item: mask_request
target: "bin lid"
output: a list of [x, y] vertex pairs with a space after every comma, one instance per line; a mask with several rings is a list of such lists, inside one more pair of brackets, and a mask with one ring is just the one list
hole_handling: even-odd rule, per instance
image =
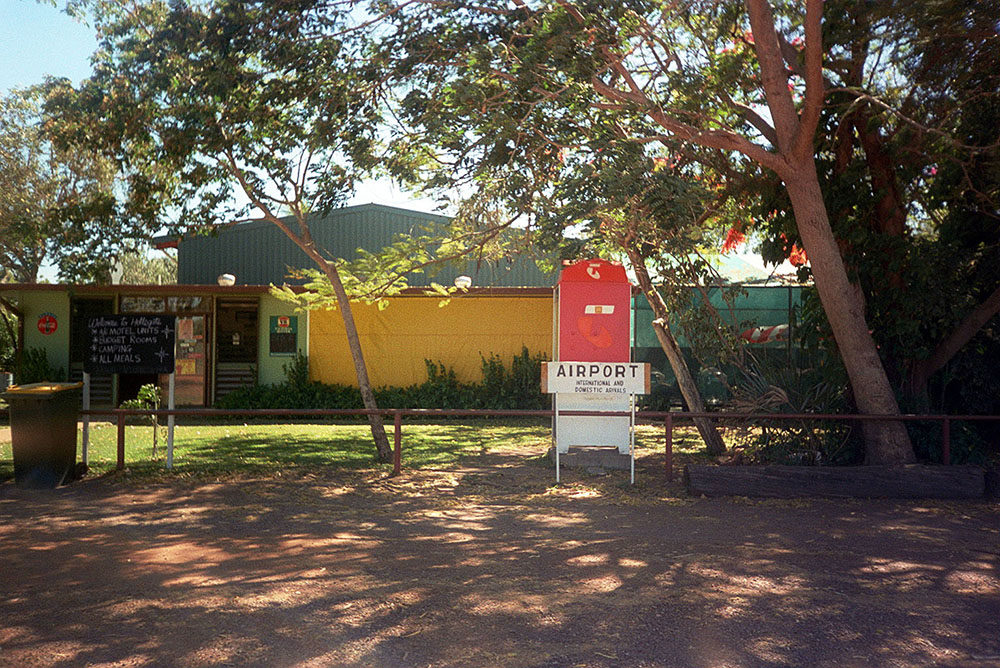
[[27, 384], [9, 386], [3, 395], [32, 396], [41, 396], [52, 395], [60, 392], [80, 389], [83, 385], [83, 382], [69, 383], [40, 382]]

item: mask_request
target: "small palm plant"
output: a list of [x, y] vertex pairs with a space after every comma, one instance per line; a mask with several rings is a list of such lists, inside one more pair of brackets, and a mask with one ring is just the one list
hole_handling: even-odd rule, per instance
[[[144, 384], [138, 391], [136, 398], [122, 402], [121, 407], [126, 409], [149, 410], [156, 410], [160, 407], [162, 395], [161, 390], [156, 384]], [[155, 460], [157, 457], [158, 438], [159, 428], [157, 414], [153, 414], [148, 417], [153, 427], [153, 442], [152, 455]]]

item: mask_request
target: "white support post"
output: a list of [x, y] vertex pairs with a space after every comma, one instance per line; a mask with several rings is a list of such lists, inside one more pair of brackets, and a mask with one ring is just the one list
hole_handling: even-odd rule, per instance
[[[556, 481], [558, 485], [560, 482], [560, 455], [557, 435], [554, 428], [554, 437], [553, 439], [554, 443], [555, 457]], [[554, 418], [555, 424], [558, 425], [559, 419], [558, 396], [554, 394], [553, 396]]]
[[631, 396], [630, 417], [630, 484], [634, 485], [635, 477], [635, 437], [636, 395], [632, 394]]
[[[168, 416], [167, 456], [166, 465], [167, 469], [171, 469], [173, 464], [174, 431], [175, 423], [175, 416], [172, 414]], [[169, 373], [168, 396], [168, 409], [172, 411], [175, 407], [175, 372]]]
[[[89, 413], [83, 416], [83, 425], [81, 446], [82, 464], [88, 465], [89, 434], [90, 420]], [[84, 411], [88, 411], [90, 407], [91, 375], [85, 371], [83, 374], [83, 400], [82, 407]]]

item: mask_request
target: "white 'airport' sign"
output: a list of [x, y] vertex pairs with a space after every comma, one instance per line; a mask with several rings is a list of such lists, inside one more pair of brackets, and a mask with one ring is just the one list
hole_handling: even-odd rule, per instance
[[543, 393], [556, 393], [579, 394], [607, 397], [640, 394], [648, 394], [650, 390], [650, 365], [646, 363], [623, 363], [559, 361], [545, 363], [542, 367], [541, 384]]

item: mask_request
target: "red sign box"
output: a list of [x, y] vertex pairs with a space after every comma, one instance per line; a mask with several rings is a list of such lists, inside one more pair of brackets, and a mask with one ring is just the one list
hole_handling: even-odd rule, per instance
[[631, 287], [623, 266], [603, 260], [583, 260], [563, 269], [558, 282], [558, 335], [557, 358], [562, 361], [630, 362], [630, 311]]

